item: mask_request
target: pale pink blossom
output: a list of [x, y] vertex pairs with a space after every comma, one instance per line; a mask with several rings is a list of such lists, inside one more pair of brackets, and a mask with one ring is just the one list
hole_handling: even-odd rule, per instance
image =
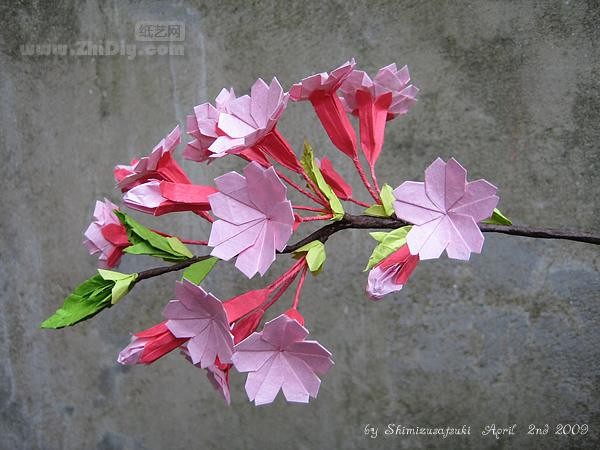
[[218, 135], [213, 143], [209, 146], [209, 150], [216, 156], [222, 156], [228, 153], [234, 153], [255, 146], [269, 133], [274, 129], [287, 104], [288, 94], [284, 93], [283, 89], [275, 77], [268, 86], [260, 77], [252, 86], [250, 95], [244, 95], [230, 101], [228, 105], [228, 110], [219, 112], [216, 126]]
[[414, 224], [407, 236], [407, 241], [411, 254], [418, 255], [422, 260], [438, 258], [445, 249], [450, 258], [468, 260], [472, 252], [480, 254], [484, 239], [477, 223], [491, 216], [499, 200], [496, 195], [497, 187], [482, 179], [467, 183], [467, 171], [453, 158], [446, 163], [438, 157], [425, 171], [425, 182], [417, 182], [407, 181], [394, 190], [395, 201], [394, 208], [398, 218]]
[[373, 300], [379, 300], [389, 293], [401, 290], [406, 283], [419, 262], [419, 255], [411, 255], [407, 245], [403, 245], [401, 248], [387, 257], [370, 270], [368, 277], [367, 294]]
[[293, 85], [289, 92], [291, 101], [309, 100], [318, 93], [335, 93], [343, 82], [352, 72], [356, 64], [354, 58], [351, 59], [330, 72], [323, 72], [312, 75], [301, 80], [300, 82]]
[[214, 179], [219, 192], [209, 196], [209, 201], [214, 215], [220, 219], [213, 223], [208, 245], [214, 248], [210, 254], [227, 261], [237, 255], [236, 267], [250, 278], [258, 272], [263, 275], [274, 261], [276, 252], [284, 249], [293, 231], [294, 217], [291, 203], [286, 196], [287, 188], [281, 181], [272, 167], [264, 168], [254, 161], [245, 167], [243, 176], [234, 171]]
[[233, 337], [230, 331], [226, 313], [222, 303], [215, 297], [200, 287], [185, 279], [181, 282], [176, 282], [175, 293], [176, 298], [170, 301], [165, 308], [163, 314], [167, 319], [166, 326], [175, 337], [189, 339], [186, 344], [192, 363], [199, 364], [203, 368], [213, 365], [217, 356], [222, 363], [230, 363], [233, 350]]
[[222, 89], [215, 101], [215, 106], [209, 103], [204, 103], [195, 107], [193, 115], [187, 115], [187, 133], [191, 135], [194, 139], [188, 143], [183, 153], [184, 158], [199, 162], [210, 161], [209, 158], [213, 153], [209, 150], [210, 147], [219, 136], [219, 132], [217, 128], [217, 123], [221, 112], [229, 113], [229, 105], [236, 97], [233, 89]]
[[405, 114], [409, 111], [410, 107], [416, 103], [416, 97], [419, 90], [414, 85], [409, 85], [410, 79], [409, 71], [407, 65], [398, 70], [396, 64], [394, 63], [380, 69], [372, 80], [365, 71], [355, 70], [345, 79], [340, 88], [342, 94], [342, 98], [347, 110], [353, 114], [358, 115], [359, 103], [357, 96], [358, 91], [368, 92], [374, 100], [387, 93], [391, 93], [391, 101], [388, 108], [388, 119], [396, 116]]
[[126, 230], [113, 211], [119, 208], [113, 203], [105, 198], [103, 203], [101, 200], [96, 202], [94, 213], [94, 220], [88, 227], [84, 233], [85, 239], [83, 243], [91, 254], [95, 254], [99, 253], [100, 267], [105, 268], [112, 268], [118, 266], [124, 249], [130, 245], [127, 236]]
[[288, 315], [281, 315], [265, 324], [262, 332], [254, 333], [235, 346], [233, 364], [239, 372], [249, 372], [245, 386], [248, 398], [257, 405], [272, 403], [281, 388], [287, 401], [307, 403], [310, 397], [316, 398], [321, 381], [317, 374], [325, 374], [333, 365], [330, 352], [317, 342], [305, 340], [309, 331]]
[[181, 183], [191, 183], [183, 170], [173, 158], [172, 154], [174, 150], [180, 142], [180, 129], [177, 125], [171, 132], [156, 145], [150, 154], [139, 159], [135, 159], [128, 165], [116, 165], [114, 171], [114, 175], [120, 189], [124, 192], [132, 188], [149, 180], [163, 180]]
[[185, 343], [187, 339], [178, 338], [173, 335], [166, 326], [164, 321], [146, 330], [136, 333], [132, 336], [131, 341], [119, 354], [117, 361], [121, 364], [125, 365], [144, 364], [150, 364]]

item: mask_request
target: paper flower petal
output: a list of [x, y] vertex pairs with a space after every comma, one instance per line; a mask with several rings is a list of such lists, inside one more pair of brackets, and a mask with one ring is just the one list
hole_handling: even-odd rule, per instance
[[320, 384], [320, 380], [317, 374], [325, 374], [333, 364], [330, 353], [323, 347], [315, 341], [305, 341], [308, 331], [295, 320], [285, 315], [281, 315], [275, 319], [266, 323], [262, 332], [253, 334], [235, 346], [235, 352], [233, 358], [234, 365], [238, 371], [249, 373], [245, 386], [249, 399], [257, 405], [271, 403], [278, 394], [281, 389], [287, 401], [308, 403], [310, 397], [316, 398]]
[[176, 283], [176, 298], [165, 307], [163, 314], [167, 319], [166, 326], [176, 338], [189, 338], [186, 346], [193, 363], [205, 368], [213, 364], [217, 355], [221, 362], [227, 363], [231, 362], [233, 347], [233, 337], [229, 329], [229, 323], [222, 303], [211, 294], [206, 292], [200, 287], [185, 279]]
[[496, 187], [483, 179], [468, 183], [466, 182], [467, 171], [453, 158], [446, 162], [438, 158], [425, 170], [425, 183], [405, 182], [394, 191], [394, 207], [397, 217], [415, 224], [407, 236], [407, 243], [412, 254], [418, 254], [421, 259], [429, 259], [438, 258], [445, 249], [450, 258], [468, 260], [472, 252], [481, 253], [484, 238], [476, 223], [491, 215], [498, 202]]
[[236, 267], [250, 278], [257, 273], [264, 274], [275, 259], [275, 249], [282, 250], [292, 235], [294, 219], [290, 201], [286, 197], [286, 188], [272, 167], [264, 168], [256, 162], [251, 162], [244, 170], [244, 176], [234, 172], [223, 175], [215, 180], [219, 192], [208, 197], [214, 215], [220, 219], [213, 223], [208, 245], [213, 247], [212, 255], [227, 260], [237, 255]]

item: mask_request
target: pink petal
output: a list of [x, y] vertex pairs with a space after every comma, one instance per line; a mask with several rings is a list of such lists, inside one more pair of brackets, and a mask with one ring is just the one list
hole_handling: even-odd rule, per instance
[[465, 195], [451, 207], [451, 212], [464, 215], [468, 215], [474, 218], [475, 222], [479, 222], [491, 216], [499, 200], [495, 194], [497, 189], [494, 185], [484, 180], [477, 180], [467, 184]]
[[210, 254], [226, 261], [248, 248], [254, 245], [265, 224], [265, 220], [259, 220], [238, 226], [219, 220], [213, 223], [209, 240], [208, 245], [214, 247]]
[[425, 223], [438, 218], [442, 216], [443, 212], [430, 200], [425, 191], [425, 185], [421, 182], [406, 181], [392, 192], [396, 200], [394, 203], [395, 212], [398, 218], [417, 225], [421, 225]]
[[451, 229], [452, 226], [447, 216], [443, 216], [438, 219], [433, 220], [422, 225], [414, 225], [407, 236], [407, 241], [411, 254], [415, 255], [418, 254], [421, 260], [432, 259], [439, 258], [449, 242]]

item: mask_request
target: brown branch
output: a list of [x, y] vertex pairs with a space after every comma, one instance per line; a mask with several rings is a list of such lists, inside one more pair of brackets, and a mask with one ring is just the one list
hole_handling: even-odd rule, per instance
[[[394, 218], [384, 218], [361, 215], [354, 215], [346, 214], [342, 220], [329, 223], [298, 242], [286, 246], [284, 250], [278, 253], [290, 253], [310, 242], [317, 240], [325, 243], [331, 235], [345, 229], [395, 229], [410, 224]], [[569, 240], [600, 245], [600, 236], [589, 233], [556, 229], [536, 228], [521, 226], [506, 226], [481, 224], [480, 228], [483, 232], [508, 234], [509, 235], [536, 238]], [[209, 258], [211, 256], [197, 256], [170, 266], [160, 267], [139, 272], [136, 282], [186, 268], [196, 262]]]
[[178, 271], [183, 269], [197, 262], [210, 258], [210, 255], [206, 255], [202, 256], [196, 256], [175, 264], [168, 266], [159, 267], [139, 272], [135, 282], [136, 283], [142, 280], [162, 275], [169, 272]]

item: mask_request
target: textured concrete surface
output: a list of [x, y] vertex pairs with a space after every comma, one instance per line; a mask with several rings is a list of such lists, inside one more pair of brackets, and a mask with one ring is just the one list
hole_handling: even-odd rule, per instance
[[[364, 231], [345, 232], [330, 240], [326, 274], [308, 281], [302, 302], [310, 333], [334, 353], [336, 365], [324, 379], [319, 398], [308, 406], [281, 402], [257, 409], [245, 399], [243, 375], [233, 377], [233, 405], [227, 409], [200, 372], [175, 355], [149, 367], [120, 368], [114, 360], [120, 348], [128, 342], [128, 333], [156, 322], [171, 293], [174, 276], [144, 282], [122, 304], [79, 326], [61, 331], [40, 331], [37, 326], [75, 285], [93, 273], [96, 261], [79, 244], [96, 199], [105, 196], [117, 201], [110, 168], [146, 151], [199, 103], [213, 98], [223, 86], [233, 85], [242, 94], [256, 78], [277, 75], [285, 86], [314, 71], [326, 70], [352, 56], [369, 72], [394, 61], [407, 64], [423, 95], [408, 117], [390, 123], [378, 178], [395, 185], [406, 179], [420, 179], [423, 170], [437, 155], [458, 157], [474, 177], [486, 177], [501, 187], [501, 208], [518, 223], [599, 231], [600, 153], [599, 27], [600, 9], [596, 1], [534, 2], [486, 1], [461, 2], [381, 1], [291, 2], [261, 1], [151, 2], [3, 2], [0, 6], [0, 135], [1, 166], [0, 437], [0, 449], [383, 448], [598, 448], [600, 440], [599, 250], [588, 245], [488, 235], [483, 254], [466, 263], [444, 259], [421, 265], [405, 291], [376, 304], [362, 296], [366, 277], [361, 271], [373, 245]], [[180, 20], [186, 22], [185, 56], [125, 57], [25, 56], [20, 45], [111, 40], [133, 42], [134, 23], [143, 20]], [[291, 105], [280, 127], [297, 148], [306, 136], [349, 177], [352, 169], [330, 144], [308, 105]], [[387, 423], [411, 426], [471, 426], [471, 436], [461, 438], [383, 436]], [[246, 281], [226, 264], [206, 284], [222, 298], [262, 284], [260, 280]], [[198, 239], [206, 236], [209, 228], [188, 215], [146, 221]], [[184, 163], [194, 179], [201, 183], [241, 165], [232, 158], [205, 167]], [[517, 424], [517, 434], [499, 439], [480, 436], [483, 426]], [[589, 424], [590, 432], [584, 437], [553, 435], [555, 424]], [[548, 436], [527, 436], [528, 424], [550, 425]], [[122, 270], [140, 270], [156, 262], [125, 259]], [[380, 427], [377, 440], [363, 436], [366, 424]], [[272, 272], [279, 273], [288, 264], [283, 257]]]

